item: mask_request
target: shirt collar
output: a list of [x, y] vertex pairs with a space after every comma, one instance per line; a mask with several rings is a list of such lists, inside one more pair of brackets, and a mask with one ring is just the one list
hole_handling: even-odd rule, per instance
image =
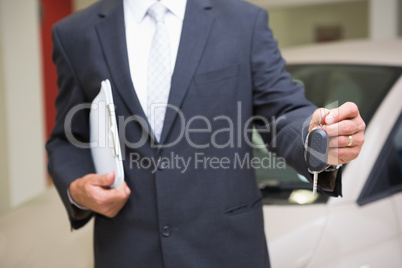
[[[157, 2], [156, 0], [124, 0], [126, 5], [131, 11], [134, 17], [136, 22], [139, 23], [142, 21], [146, 14], [150, 6]], [[187, 0], [161, 0], [160, 2], [171, 12], [177, 17], [182, 20], [184, 19], [185, 12]]]

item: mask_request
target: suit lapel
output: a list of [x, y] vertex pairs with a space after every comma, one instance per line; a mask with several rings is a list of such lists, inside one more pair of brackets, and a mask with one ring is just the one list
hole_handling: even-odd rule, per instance
[[[100, 43], [101, 43], [104, 53], [111, 75], [112, 88], [117, 91], [123, 101], [130, 111], [131, 115], [141, 116], [146, 122], [146, 117], [134, 89], [129, 68], [126, 40], [124, 18], [124, 14], [122, 0], [113, 0], [109, 1], [105, 1], [103, 8], [99, 14], [103, 18], [96, 27]], [[149, 124], [147, 129], [150, 129]]]
[[[187, 0], [186, 10], [182, 29], [181, 38], [174, 71], [172, 78], [171, 87], [169, 98], [169, 104], [176, 108], [181, 108], [183, 100], [185, 96], [197, 67], [212, 26], [214, 17], [208, 0]], [[172, 126], [179, 113], [168, 107], [166, 114], [160, 142], [162, 145], [166, 140]]]
[[[112, 0], [103, 2], [105, 3], [99, 15], [102, 19], [96, 27], [99, 39], [103, 49], [106, 60], [110, 70], [112, 87], [116, 90], [131, 113], [139, 116], [146, 120], [146, 118], [132, 84], [127, 51], [124, 21], [124, 14], [122, 0]], [[187, 0], [186, 12], [184, 18], [180, 42], [175, 67], [172, 78], [171, 89], [169, 97], [169, 104], [177, 108], [181, 108], [182, 103], [190, 84], [196, 69], [213, 23], [213, 14], [209, 0]], [[166, 114], [162, 133], [160, 143], [164, 143], [173, 124], [178, 115], [174, 110], [168, 108]], [[148, 122], [148, 129], [151, 129]]]

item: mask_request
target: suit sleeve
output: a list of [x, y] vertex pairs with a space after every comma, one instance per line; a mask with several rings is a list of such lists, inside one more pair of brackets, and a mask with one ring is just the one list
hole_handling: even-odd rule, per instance
[[[312, 175], [308, 171], [304, 157], [304, 142], [306, 138], [311, 117], [316, 107], [305, 99], [304, 89], [300, 84], [293, 82], [291, 76], [285, 69], [285, 62], [282, 57], [275, 41], [271, 30], [268, 26], [268, 15], [265, 10], [261, 10], [256, 18], [252, 43], [251, 61], [252, 67], [254, 114], [267, 119], [271, 131], [268, 133], [260, 133], [264, 141], [268, 145], [269, 150], [286, 159], [286, 162], [306, 177], [312, 179]], [[321, 181], [324, 182], [323, 187], [328, 195], [335, 196], [341, 195], [341, 172], [337, 170], [333, 172], [322, 172], [319, 176], [319, 187], [321, 187]], [[262, 121], [256, 121], [255, 125], [257, 129], [267, 129], [266, 123]]]
[[95, 171], [89, 147], [84, 145], [89, 142], [89, 111], [87, 101], [80, 86], [72, 65], [62, 44], [56, 25], [53, 29], [53, 60], [57, 68], [57, 72], [58, 78], [57, 82], [59, 90], [56, 100], [56, 107], [57, 113], [55, 126], [47, 143], [46, 148], [48, 155], [48, 170], [56, 187], [68, 214], [72, 228], [77, 229], [86, 224], [92, 218], [92, 212], [81, 210], [71, 204], [67, 195], [67, 190], [71, 182], [87, 174], [96, 172]]

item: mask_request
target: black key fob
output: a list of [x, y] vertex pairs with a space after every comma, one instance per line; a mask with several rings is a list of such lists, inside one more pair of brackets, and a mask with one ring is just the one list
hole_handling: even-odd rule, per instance
[[306, 154], [306, 162], [309, 169], [314, 172], [320, 172], [324, 170], [327, 165], [328, 160], [329, 138], [328, 134], [320, 128], [316, 128], [310, 132], [307, 143]]

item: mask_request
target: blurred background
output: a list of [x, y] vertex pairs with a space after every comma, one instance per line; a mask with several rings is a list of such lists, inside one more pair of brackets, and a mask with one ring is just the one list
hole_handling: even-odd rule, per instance
[[[71, 232], [66, 214], [47, 174], [44, 146], [53, 126], [55, 117], [54, 100], [57, 93], [56, 78], [56, 71], [51, 59], [52, 46], [51, 27], [58, 20], [95, 2], [90, 0], [0, 0], [0, 267], [92, 267], [91, 223], [79, 232]], [[270, 25], [281, 49], [317, 43], [361, 39], [370, 40], [394, 39], [402, 36], [402, 0], [249, 0], [269, 10], [270, 18]]]

